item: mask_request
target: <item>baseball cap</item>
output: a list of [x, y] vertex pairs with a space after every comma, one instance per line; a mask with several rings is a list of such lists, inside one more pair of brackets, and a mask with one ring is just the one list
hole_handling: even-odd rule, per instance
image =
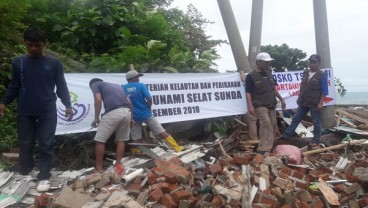
[[132, 70], [126, 73], [126, 79], [128, 80], [136, 77], [140, 77], [144, 75], [140, 73], [139, 74], [136, 70]]
[[319, 62], [321, 62], [321, 57], [320, 56], [316, 54], [312, 54], [309, 58], [308, 60], [315, 60]]
[[269, 54], [265, 52], [260, 52], [262, 53], [259, 53], [256, 57], [257, 62], [259, 60], [266, 61], [270, 61], [275, 60], [271, 58]]

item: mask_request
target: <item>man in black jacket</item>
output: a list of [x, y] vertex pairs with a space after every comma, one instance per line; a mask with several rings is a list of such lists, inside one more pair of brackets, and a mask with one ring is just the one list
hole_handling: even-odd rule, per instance
[[261, 52], [256, 57], [256, 62], [257, 68], [247, 75], [246, 80], [246, 94], [248, 110], [249, 113], [259, 119], [260, 125], [259, 133], [258, 137], [260, 140], [257, 151], [260, 153], [268, 152], [272, 149], [277, 126], [276, 119], [276, 104], [277, 102], [276, 97], [281, 101], [281, 105], [284, 110], [285, 108], [285, 103], [283, 99], [280, 95], [275, 87], [276, 83], [273, 79], [271, 71], [269, 68], [270, 61], [273, 60], [268, 53]]

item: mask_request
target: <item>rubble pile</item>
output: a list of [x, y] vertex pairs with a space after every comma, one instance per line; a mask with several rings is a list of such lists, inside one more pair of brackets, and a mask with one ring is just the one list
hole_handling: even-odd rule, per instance
[[[32, 177], [27, 178], [10, 172], [0, 172], [0, 207], [58, 207], [75, 208], [79, 207], [88, 208], [142, 207], [165, 208], [213, 207], [218, 208], [224, 207], [265, 208], [299, 208], [346, 207], [359, 208], [368, 207], [368, 142], [364, 139], [345, 139], [337, 144], [313, 149], [309, 146], [303, 147], [288, 144], [280, 140], [275, 140], [275, 146], [272, 152], [263, 154], [254, 152], [258, 142], [249, 138], [242, 122], [237, 120], [239, 126], [230, 137], [225, 137], [215, 133], [215, 141], [202, 143], [198, 145], [187, 144], [185, 151], [178, 153], [158, 147], [153, 148], [154, 145], [142, 144], [141, 152], [122, 159], [122, 163], [126, 169], [122, 175], [116, 175], [112, 166], [103, 173], [94, 173], [92, 168], [75, 171], [53, 171], [51, 181], [51, 190], [46, 193], [37, 193]], [[340, 119], [345, 123], [360, 124], [354, 121], [348, 121], [343, 115], [353, 117], [345, 111], [339, 111]], [[340, 125], [339, 130], [352, 131]], [[327, 136], [332, 137], [342, 132], [337, 132]], [[363, 133], [359, 132], [358, 137]]]

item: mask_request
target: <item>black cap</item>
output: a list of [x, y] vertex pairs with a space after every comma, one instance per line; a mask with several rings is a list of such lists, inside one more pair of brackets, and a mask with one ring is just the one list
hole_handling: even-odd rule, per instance
[[309, 58], [308, 60], [315, 60], [319, 62], [321, 62], [321, 57], [320, 56], [316, 54], [312, 54]]

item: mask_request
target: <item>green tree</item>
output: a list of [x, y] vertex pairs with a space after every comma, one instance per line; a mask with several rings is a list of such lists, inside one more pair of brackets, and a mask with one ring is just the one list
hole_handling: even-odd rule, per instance
[[[11, 76], [11, 62], [14, 57], [18, 54], [24, 52], [24, 48], [21, 43], [22, 41], [22, 32], [25, 26], [21, 23], [21, 19], [24, 17], [27, 7], [26, 0], [4, 0], [0, 2], [0, 71], [0, 97], [4, 96], [5, 89], [10, 80]], [[15, 146], [17, 142], [16, 137], [16, 128], [15, 103], [7, 106], [6, 112], [4, 117], [0, 119], [0, 152], [8, 149]]]
[[212, 23], [204, 18], [193, 6], [189, 6], [186, 14], [178, 9], [166, 9], [173, 0], [91, 0], [87, 1], [79, 0], [64, 1], [60, 0], [30, 0], [31, 18], [27, 18], [27, 24], [40, 25], [48, 28], [47, 34], [51, 49], [81, 62], [90, 63], [89, 69], [93, 72], [119, 72], [128, 70], [128, 65], [132, 63], [138, 70], [154, 72], [216, 72], [212, 67], [216, 65], [213, 61], [219, 58], [215, 49], [219, 44], [226, 42], [221, 40], [213, 40], [205, 34], [205, 26]]
[[282, 44], [281, 46], [277, 45], [271, 45], [261, 46], [261, 51], [269, 53], [275, 60], [271, 62], [271, 68], [276, 72], [292, 71], [303, 70], [307, 69], [308, 65], [308, 61], [302, 59], [306, 59], [306, 53], [299, 49], [295, 48], [291, 48], [286, 44]]

